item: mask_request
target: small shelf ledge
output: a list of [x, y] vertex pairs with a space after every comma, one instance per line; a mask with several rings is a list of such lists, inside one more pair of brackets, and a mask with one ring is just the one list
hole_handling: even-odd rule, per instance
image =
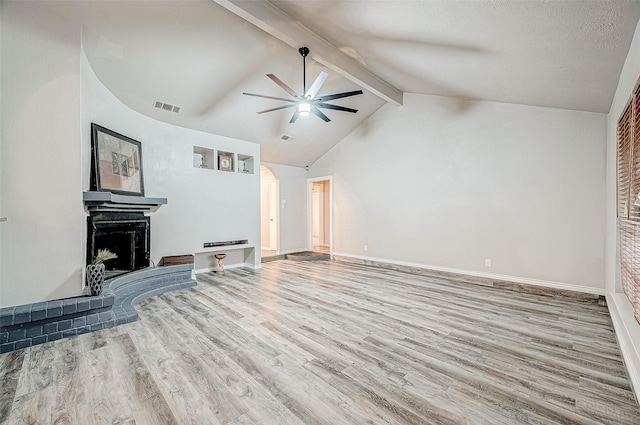
[[254, 248], [254, 246], [249, 244], [239, 244], [237, 245], [232, 245], [218, 246], [203, 248], [198, 250], [197, 253], [212, 252], [228, 251], [233, 250], [250, 248]]

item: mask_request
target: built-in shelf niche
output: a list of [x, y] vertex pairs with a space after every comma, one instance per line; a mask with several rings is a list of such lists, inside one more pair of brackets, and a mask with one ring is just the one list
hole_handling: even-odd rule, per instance
[[254, 174], [254, 157], [248, 155], [238, 154], [237, 156], [238, 162], [237, 160], [238, 168], [238, 173], [245, 174]]
[[217, 162], [218, 170], [221, 171], [231, 172], [235, 171], [235, 154], [230, 152], [218, 151], [217, 154]]
[[206, 169], [213, 170], [215, 169], [214, 158], [215, 158], [213, 149], [195, 146], [193, 148], [193, 167], [196, 168]]

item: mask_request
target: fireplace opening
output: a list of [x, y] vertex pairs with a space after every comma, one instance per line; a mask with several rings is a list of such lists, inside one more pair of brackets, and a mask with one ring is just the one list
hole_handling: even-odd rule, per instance
[[87, 238], [87, 264], [91, 263], [100, 249], [108, 249], [119, 257], [105, 262], [106, 277], [110, 278], [149, 266], [150, 252], [149, 248], [150, 234], [150, 218], [141, 213], [101, 212], [92, 212], [87, 219], [88, 227]]

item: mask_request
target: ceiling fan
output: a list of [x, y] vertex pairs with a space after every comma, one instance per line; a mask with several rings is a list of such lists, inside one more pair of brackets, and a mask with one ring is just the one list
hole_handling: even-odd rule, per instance
[[363, 94], [362, 90], [359, 90], [315, 97], [330, 74], [326, 72], [322, 71], [307, 91], [306, 85], [306, 58], [309, 53], [309, 48], [301, 46], [298, 50], [303, 59], [303, 95], [300, 95], [273, 74], [265, 74], [290, 95], [293, 99], [284, 98], [255, 94], [243, 92], [243, 95], [253, 96], [258, 97], [289, 102], [286, 105], [257, 112], [258, 114], [290, 108], [297, 107], [289, 123], [293, 123], [301, 116], [307, 116], [312, 113], [327, 122], [331, 121], [327, 115], [320, 111], [321, 108], [355, 113], [359, 110], [326, 103], [328, 101]]

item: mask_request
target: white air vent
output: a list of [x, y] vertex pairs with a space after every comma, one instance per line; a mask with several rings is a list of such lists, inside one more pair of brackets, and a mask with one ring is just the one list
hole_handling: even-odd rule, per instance
[[177, 113], [180, 111], [180, 107], [166, 103], [161, 102], [159, 101], [155, 101], [154, 103], [154, 107], [160, 109], [162, 109], [166, 111]]
[[293, 141], [294, 139], [294, 137], [293, 137], [285, 134], [281, 136], [281, 139], [287, 141]]

